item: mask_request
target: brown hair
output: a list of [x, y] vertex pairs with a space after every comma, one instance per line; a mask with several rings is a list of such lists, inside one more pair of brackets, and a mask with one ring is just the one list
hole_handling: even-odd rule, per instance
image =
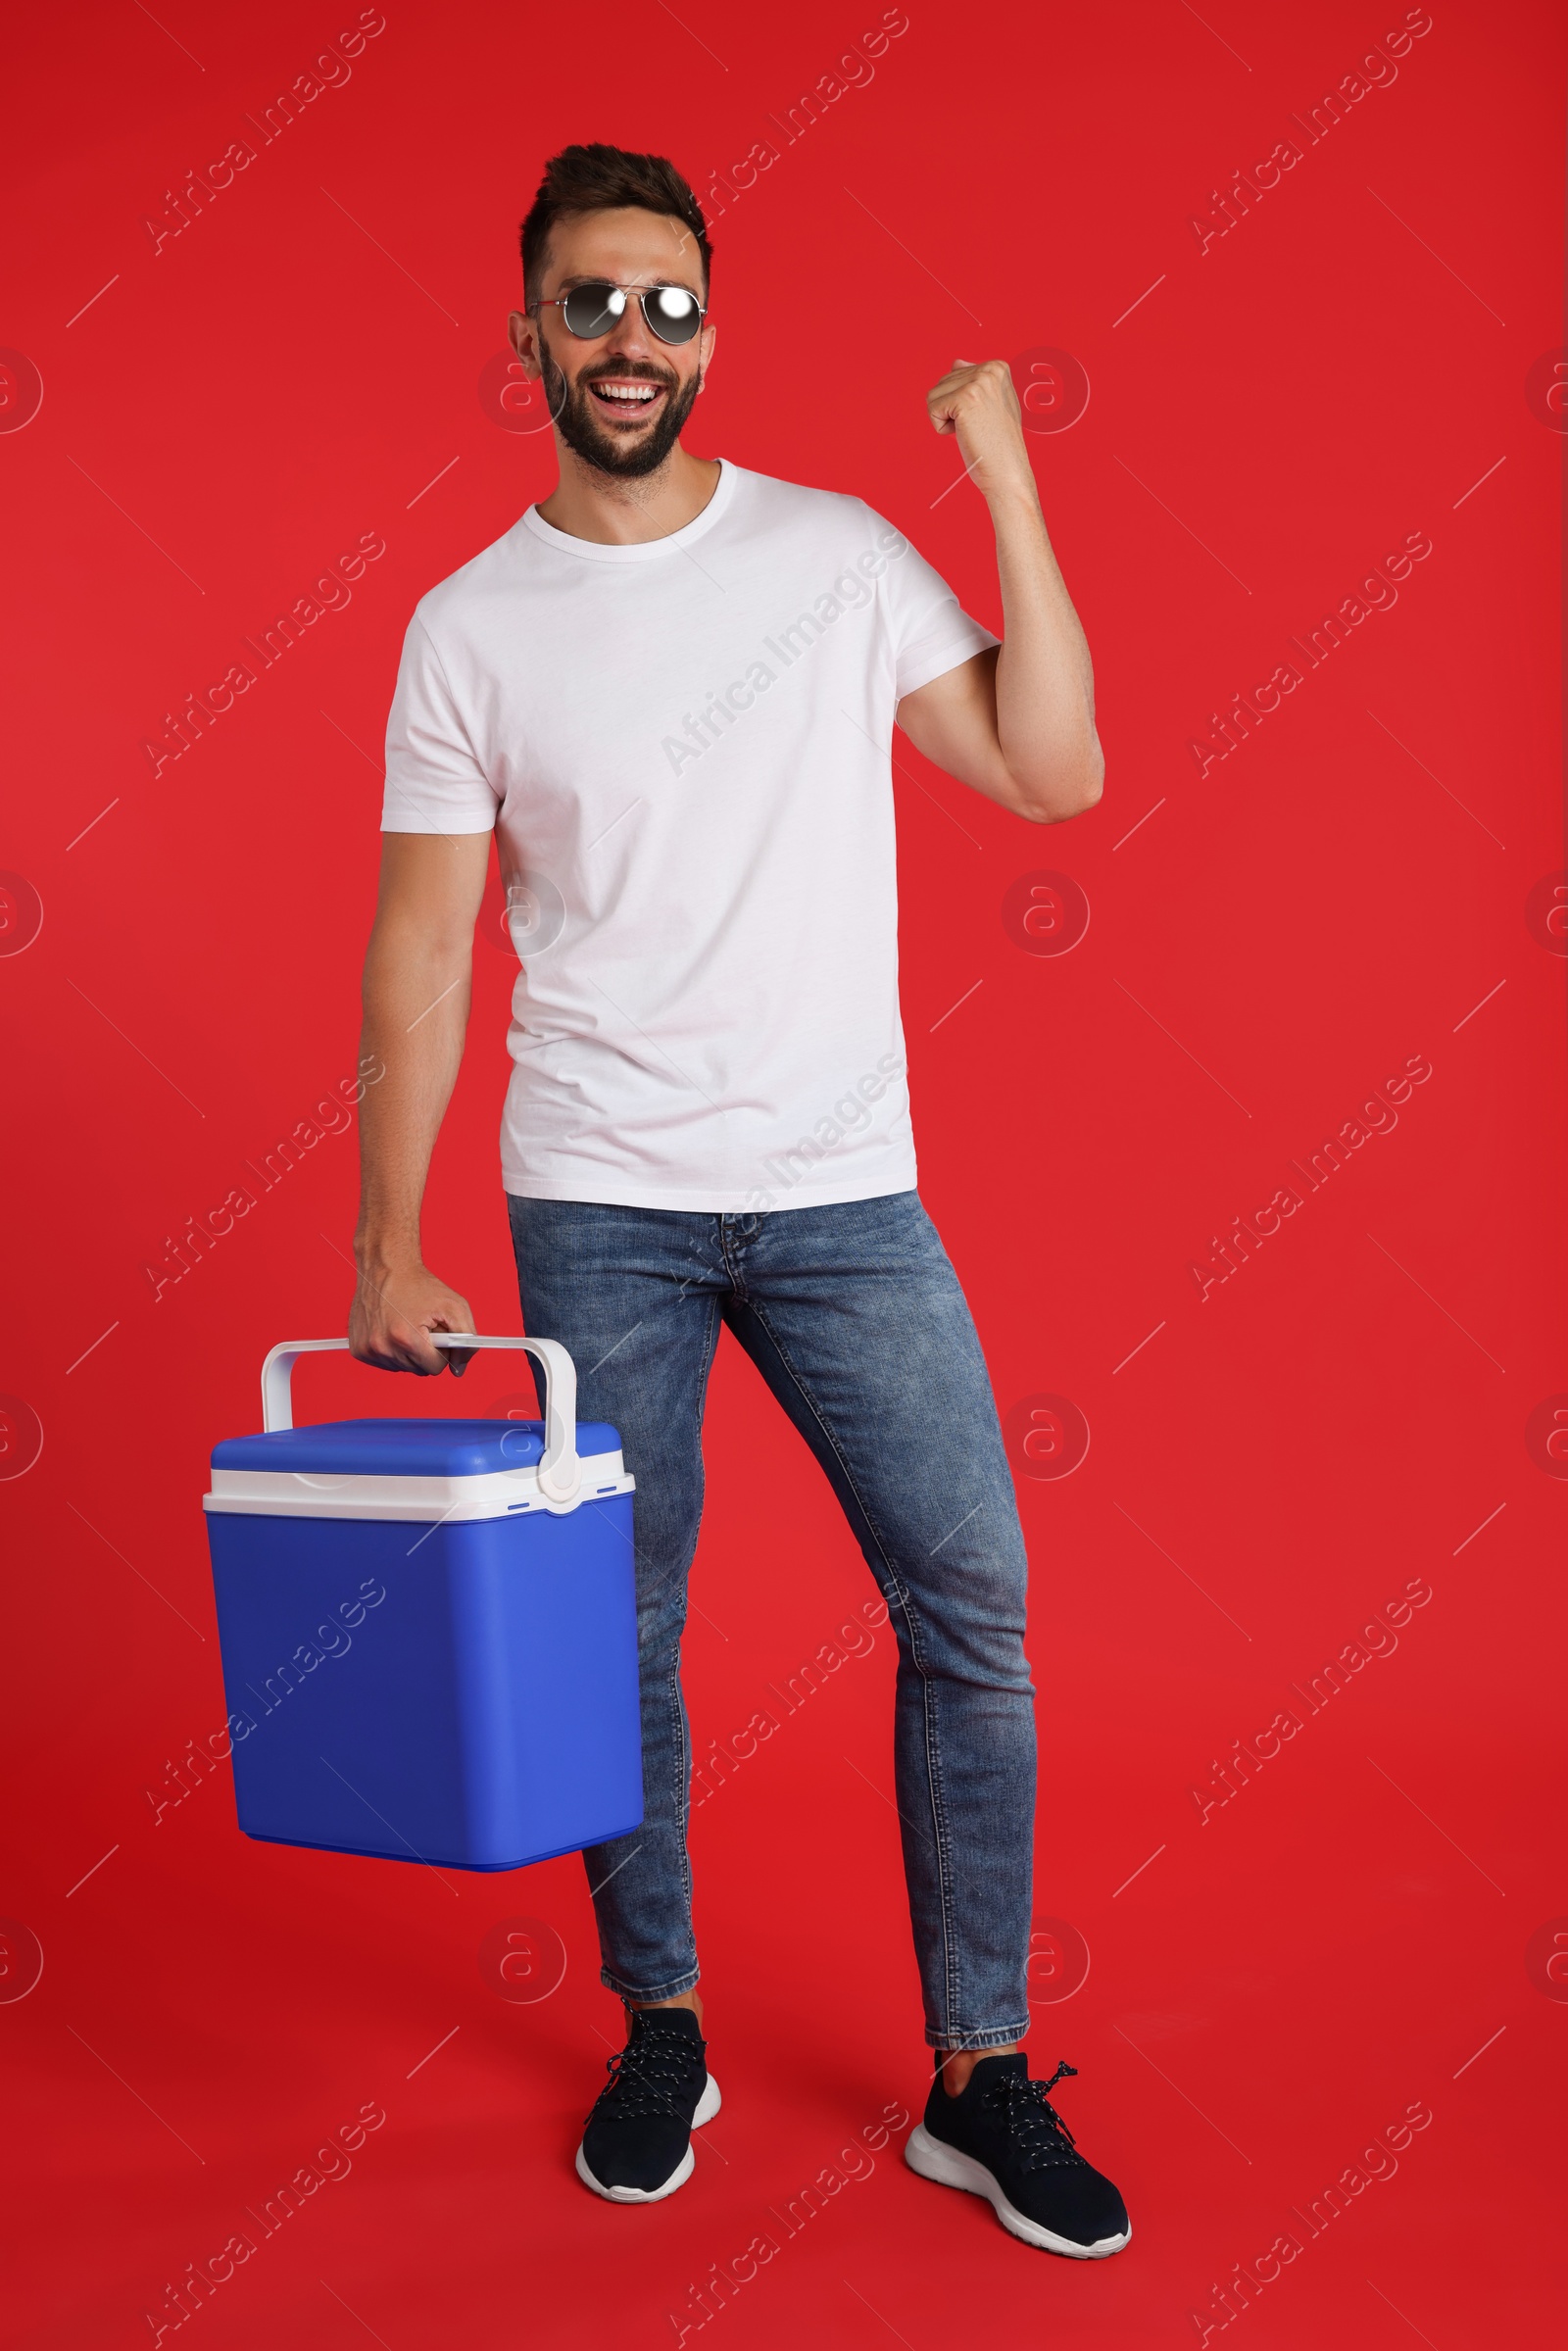
[[687, 181], [664, 157], [625, 151], [604, 143], [570, 144], [550, 159], [531, 207], [521, 224], [520, 242], [525, 301], [535, 300], [548, 252], [550, 231], [558, 219], [570, 214], [634, 207], [676, 218], [689, 229], [702, 261], [705, 297], [711, 258], [711, 247], [702, 208]]

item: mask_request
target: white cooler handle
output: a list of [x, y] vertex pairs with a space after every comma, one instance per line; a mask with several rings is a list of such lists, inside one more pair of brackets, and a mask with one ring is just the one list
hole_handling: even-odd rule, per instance
[[[582, 1473], [576, 1447], [576, 1378], [573, 1360], [562, 1343], [534, 1338], [436, 1332], [429, 1334], [435, 1346], [449, 1349], [498, 1348], [529, 1351], [545, 1370], [545, 1447], [538, 1471], [540, 1492], [551, 1500], [567, 1503], [577, 1495]], [[281, 1343], [268, 1353], [261, 1372], [264, 1432], [292, 1430], [291, 1375], [296, 1358], [305, 1352], [348, 1350], [347, 1337]]]

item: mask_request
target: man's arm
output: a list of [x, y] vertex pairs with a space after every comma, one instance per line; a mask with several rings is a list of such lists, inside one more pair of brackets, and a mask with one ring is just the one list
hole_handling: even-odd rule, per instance
[[959, 362], [927, 398], [936, 431], [955, 435], [966, 468], [986, 499], [995, 528], [1005, 639], [1000, 649], [989, 649], [902, 699], [897, 721], [923, 755], [957, 779], [1032, 822], [1055, 822], [1086, 810], [1101, 798], [1104, 762], [1095, 725], [1092, 666], [1087, 643], [1051, 548], [1023, 437], [1020, 410], [1006, 363], [996, 361], [974, 366]]
[[[455, 836], [385, 833], [378, 902], [364, 970], [362, 1053], [379, 1057], [387, 1073], [364, 1098], [361, 1112], [362, 1201], [355, 1243], [359, 1278], [348, 1330], [353, 1354], [385, 1369], [439, 1374], [449, 1359], [428, 1338], [431, 1331], [474, 1331], [468, 1303], [423, 1265], [418, 1218], [431, 1153], [461, 1064], [470, 998], [473, 931], [483, 893], [491, 835], [485, 833]], [[460, 1356], [452, 1365], [459, 1372], [472, 1356]]]

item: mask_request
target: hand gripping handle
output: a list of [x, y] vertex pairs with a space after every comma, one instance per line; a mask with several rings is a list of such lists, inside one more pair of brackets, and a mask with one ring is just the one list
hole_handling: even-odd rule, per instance
[[[564, 1503], [576, 1498], [582, 1474], [576, 1447], [576, 1378], [573, 1360], [562, 1343], [534, 1338], [437, 1332], [430, 1335], [435, 1346], [448, 1349], [499, 1348], [529, 1351], [545, 1370], [545, 1447], [538, 1471], [539, 1490], [548, 1499]], [[262, 1371], [263, 1426], [268, 1433], [292, 1429], [291, 1374], [297, 1357], [306, 1352], [347, 1350], [349, 1343], [345, 1337], [282, 1343], [268, 1352]]]

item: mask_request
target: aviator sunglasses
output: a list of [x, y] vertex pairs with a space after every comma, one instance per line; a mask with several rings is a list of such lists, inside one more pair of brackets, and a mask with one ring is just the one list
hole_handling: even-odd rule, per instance
[[580, 339], [593, 339], [609, 333], [625, 314], [629, 295], [641, 302], [643, 319], [650, 332], [665, 345], [682, 345], [693, 339], [699, 331], [707, 312], [690, 290], [678, 285], [621, 287], [602, 280], [576, 285], [563, 296], [535, 302], [526, 307], [531, 314], [547, 307], [559, 307], [568, 332]]

